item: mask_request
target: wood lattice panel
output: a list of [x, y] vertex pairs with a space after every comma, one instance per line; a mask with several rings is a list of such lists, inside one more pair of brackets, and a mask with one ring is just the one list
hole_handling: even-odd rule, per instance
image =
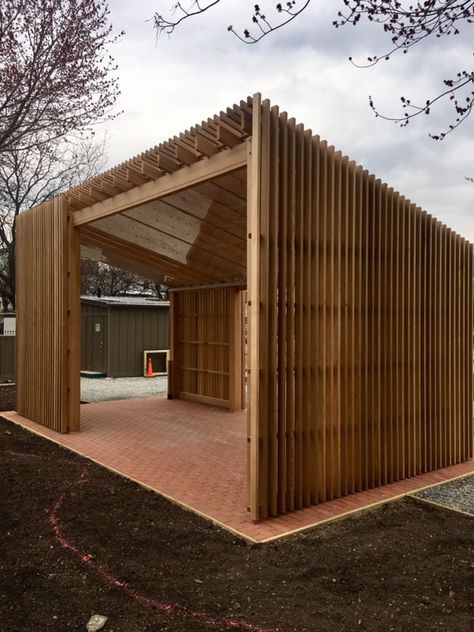
[[173, 294], [173, 321], [172, 342], [174, 370], [174, 396], [233, 409], [241, 409], [242, 383], [243, 378], [241, 334], [242, 318], [242, 294], [235, 288], [217, 288], [213, 289], [177, 292]]

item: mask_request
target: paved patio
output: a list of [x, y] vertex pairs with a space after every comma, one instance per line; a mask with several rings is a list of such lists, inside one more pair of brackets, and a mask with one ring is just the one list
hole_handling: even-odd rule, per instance
[[221, 525], [251, 540], [261, 542], [286, 535], [360, 510], [399, 497], [428, 486], [474, 472], [474, 460], [469, 462], [328, 502], [287, 515], [256, 523], [252, 521], [246, 509], [246, 412], [231, 413], [214, 407], [183, 401], [170, 401], [162, 397], [139, 400], [104, 402], [82, 405], [81, 410], [81, 432], [62, 435], [49, 430], [14, 413], [2, 413], [2, 416], [155, 490]]

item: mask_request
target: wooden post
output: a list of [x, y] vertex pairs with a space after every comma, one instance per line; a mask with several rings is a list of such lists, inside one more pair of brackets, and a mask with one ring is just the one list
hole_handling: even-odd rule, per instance
[[253, 519], [258, 519], [260, 514], [259, 507], [259, 469], [260, 443], [259, 423], [260, 343], [260, 227], [260, 189], [261, 147], [260, 143], [261, 127], [261, 94], [256, 94], [253, 99], [253, 122], [252, 139], [248, 143], [248, 181], [247, 214], [248, 246], [247, 252], [248, 322], [248, 433], [249, 449], [247, 466], [248, 470], [248, 499], [250, 512]]
[[69, 212], [67, 216], [65, 258], [67, 305], [66, 323], [67, 327], [66, 352], [67, 380], [65, 399], [65, 411], [68, 431], [78, 431], [80, 427], [80, 397], [81, 343], [81, 313], [80, 290], [80, 240], [79, 229], [73, 226], [72, 216]]
[[179, 293], [172, 292], [170, 295], [170, 352], [168, 366], [168, 399], [178, 399], [181, 388], [180, 373], [179, 346]]
[[243, 368], [242, 345], [242, 302], [241, 291], [232, 288], [229, 292], [229, 331], [230, 335], [229, 360], [229, 390], [230, 410], [233, 411], [241, 410], [243, 406], [242, 393]]

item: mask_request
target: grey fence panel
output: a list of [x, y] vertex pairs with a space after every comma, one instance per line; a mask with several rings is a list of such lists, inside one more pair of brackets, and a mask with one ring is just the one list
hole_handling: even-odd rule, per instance
[[0, 336], [0, 382], [13, 381], [15, 380], [15, 364], [16, 366], [15, 348], [16, 336]]

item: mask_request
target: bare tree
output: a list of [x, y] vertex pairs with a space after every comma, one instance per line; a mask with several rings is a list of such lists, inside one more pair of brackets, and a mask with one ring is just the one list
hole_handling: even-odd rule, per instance
[[[414, 46], [428, 38], [456, 37], [463, 28], [471, 28], [474, 21], [474, 0], [420, 0], [410, 3], [399, 0], [340, 0], [342, 7], [333, 23], [336, 28], [349, 25], [357, 26], [364, 19], [379, 26], [390, 36], [391, 46], [380, 54], [368, 57], [365, 64], [359, 64], [350, 58], [356, 67], [368, 67], [390, 59], [397, 52], [406, 53]], [[444, 131], [429, 135], [436, 140], [441, 140], [460, 125], [472, 112], [474, 101], [474, 70], [460, 67], [452, 76], [445, 79], [438, 92], [421, 103], [415, 103], [409, 98], [401, 96], [402, 114], [398, 116], [386, 116], [376, 109], [373, 98], [369, 96], [369, 104], [377, 116], [406, 126], [413, 117], [430, 114], [434, 105], [446, 101], [451, 104], [453, 113]], [[227, 30], [245, 44], [256, 44], [264, 37], [288, 24], [302, 13], [309, 5], [312, 0], [293, 0], [275, 4], [271, 16], [262, 11], [260, 4], [254, 4], [253, 11], [249, 19], [252, 25], [242, 30], [236, 30], [232, 24]], [[156, 12], [154, 16], [154, 24], [157, 34], [165, 33], [170, 35], [183, 21], [203, 13], [219, 4], [223, 0], [195, 0], [187, 3], [178, 2], [173, 5], [172, 15], [167, 18]]]
[[106, 0], [0, 0], [0, 296], [4, 306], [15, 306], [15, 224], [19, 213], [96, 174], [103, 166], [103, 146], [93, 140], [93, 124], [115, 117], [113, 111], [119, 92], [115, 75], [116, 65], [108, 50], [121, 34], [113, 35]]
[[167, 299], [167, 289], [162, 285], [144, 278], [140, 276], [109, 265], [103, 262], [84, 260], [81, 263], [81, 295], [110, 296], [121, 296], [132, 293], [139, 294], [144, 294], [161, 299]]
[[122, 295], [134, 291], [138, 291], [140, 284], [140, 280], [136, 275], [114, 267], [102, 262], [87, 260], [81, 262], [81, 295], [113, 296]]
[[20, 212], [39, 204], [78, 183], [99, 173], [105, 167], [105, 140], [101, 143], [91, 140], [69, 141], [65, 139], [53, 141], [48, 144], [40, 143], [28, 151], [18, 150], [3, 153], [0, 163], [0, 296], [4, 310], [8, 306], [15, 307], [15, 234], [16, 218]]
[[74, 133], [83, 132], [99, 121], [110, 118], [119, 93], [115, 74], [116, 66], [109, 52], [110, 45], [118, 38], [112, 34], [112, 27], [109, 23], [109, 12], [106, 0], [0, 0], [0, 160], [2, 152], [27, 150]]

